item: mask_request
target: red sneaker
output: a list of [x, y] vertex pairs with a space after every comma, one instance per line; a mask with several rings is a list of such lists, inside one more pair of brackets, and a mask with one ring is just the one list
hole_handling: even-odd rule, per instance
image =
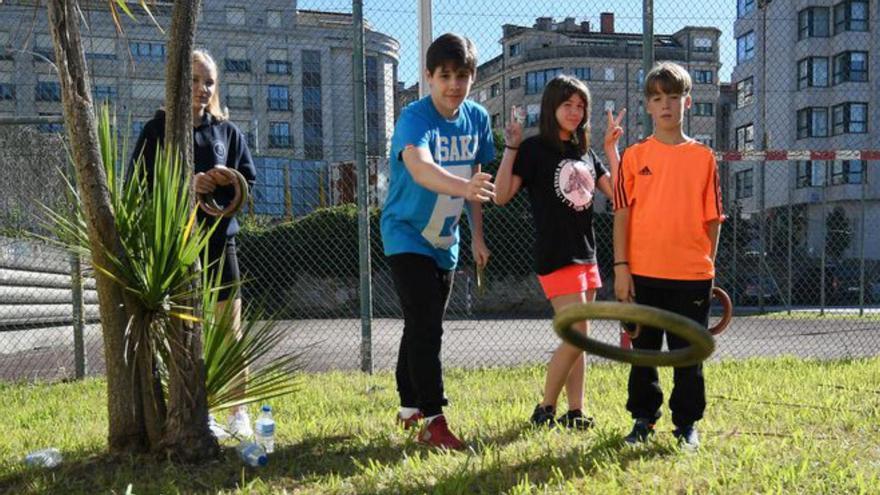
[[419, 422], [424, 419], [424, 415], [420, 411], [415, 413], [408, 418], [403, 418], [398, 411], [396, 418], [397, 423], [404, 429], [407, 430], [413, 429], [417, 427]]
[[441, 415], [436, 418], [424, 426], [417, 436], [417, 442], [436, 447], [445, 449], [458, 450], [465, 450], [467, 446], [450, 431], [444, 416]]

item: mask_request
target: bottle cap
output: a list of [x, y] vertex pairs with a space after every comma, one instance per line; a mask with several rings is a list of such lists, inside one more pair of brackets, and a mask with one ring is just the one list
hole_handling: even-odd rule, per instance
[[262, 407], [262, 411], [265, 412], [271, 412], [271, 406], [267, 404], [264, 404]]

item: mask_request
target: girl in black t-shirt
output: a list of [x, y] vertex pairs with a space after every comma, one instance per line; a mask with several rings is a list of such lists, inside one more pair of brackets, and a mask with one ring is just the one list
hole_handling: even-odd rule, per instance
[[[538, 135], [522, 140], [522, 125], [515, 111], [505, 130], [505, 150], [496, 178], [496, 203], [503, 206], [524, 186], [530, 199], [535, 231], [534, 266], [540, 283], [555, 312], [571, 305], [593, 301], [601, 284], [596, 258], [596, 245], [592, 220], [594, 195], [597, 188], [611, 198], [611, 181], [607, 170], [589, 146], [590, 126], [590, 93], [584, 82], [567, 75], [558, 75], [546, 85], [542, 98]], [[551, 426], [558, 423], [568, 427], [583, 429], [591, 427], [593, 420], [582, 413], [585, 361], [583, 351], [567, 343], [558, 346], [549, 362], [542, 401], [537, 405], [531, 418], [533, 424]], [[569, 410], [559, 418], [555, 418], [557, 398], [565, 385]], [[576, 329], [586, 335], [588, 329], [588, 321], [575, 324]]]

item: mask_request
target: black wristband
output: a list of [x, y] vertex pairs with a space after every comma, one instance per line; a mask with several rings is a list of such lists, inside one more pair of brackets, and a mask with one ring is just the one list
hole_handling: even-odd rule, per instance
[[615, 262], [613, 263], [613, 267], [619, 266], [622, 265], [629, 265], [628, 261], [618, 261], [620, 262]]
[[505, 147], [506, 149], [517, 150], [520, 148], [518, 147], [514, 147], [507, 145], [505, 145]]

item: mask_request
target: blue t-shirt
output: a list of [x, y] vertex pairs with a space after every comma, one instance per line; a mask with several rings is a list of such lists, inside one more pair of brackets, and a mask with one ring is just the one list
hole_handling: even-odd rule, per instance
[[436, 163], [452, 174], [467, 179], [473, 175], [473, 165], [490, 163], [494, 158], [494, 146], [488, 114], [482, 106], [469, 100], [463, 102], [455, 119], [447, 120], [435, 109], [430, 96], [426, 96], [406, 107], [397, 122], [391, 144], [391, 177], [388, 196], [384, 205], [381, 220], [381, 230], [385, 254], [417, 253], [432, 257], [440, 268], [450, 270], [456, 266], [458, 258], [459, 220], [466, 198], [438, 194], [416, 183], [402, 160], [402, 152], [409, 145], [428, 149]]

